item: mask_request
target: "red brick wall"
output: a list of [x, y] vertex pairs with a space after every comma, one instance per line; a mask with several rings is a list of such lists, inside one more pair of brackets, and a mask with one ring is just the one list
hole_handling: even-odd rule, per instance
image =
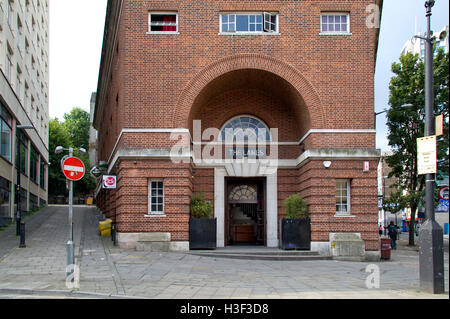
[[[368, 129], [374, 127], [374, 107], [375, 29], [370, 29], [365, 26], [366, 7], [375, 0], [353, 1], [307, 0], [303, 1], [228, 1], [212, 0], [207, 2], [134, 0], [125, 1], [118, 36], [118, 52], [115, 58], [108, 102], [103, 117], [104, 129], [101, 133], [100, 155], [103, 159], [110, 154], [121, 128], [180, 127], [190, 127], [188, 119], [192, 108], [203, 89], [215, 79], [227, 72], [244, 68], [266, 70], [286, 80], [297, 92], [306, 105], [304, 110], [297, 115], [299, 122], [301, 114], [308, 114], [311, 128], [353, 128]], [[280, 35], [251, 35], [241, 36], [219, 35], [219, 12], [226, 11], [278, 11], [280, 20]], [[149, 10], [174, 10], [178, 12], [180, 34], [159, 35], [147, 34]], [[325, 36], [320, 34], [320, 12], [333, 10], [350, 12], [351, 35]], [[369, 147], [375, 143], [373, 134], [367, 142]], [[118, 118], [110, 117], [114, 114], [121, 114]], [[115, 105], [116, 96], [119, 95], [119, 102]], [[299, 123], [299, 128], [306, 126]]]
[[[311, 215], [312, 231], [312, 241], [329, 241], [329, 232], [350, 232], [361, 233], [361, 237], [366, 243], [366, 250], [379, 250], [378, 237], [376, 232], [378, 215], [377, 200], [377, 161], [369, 161], [370, 172], [363, 172], [363, 160], [333, 160], [330, 169], [325, 169], [321, 161], [312, 161], [301, 167], [299, 171], [300, 193], [308, 203]], [[350, 179], [351, 183], [351, 215], [354, 217], [336, 217], [336, 179]]]
[[[220, 127], [233, 116], [247, 114], [259, 117], [271, 127], [279, 129], [279, 142], [298, 142], [310, 129], [374, 129], [374, 79], [376, 44], [376, 29], [366, 28], [366, 7], [376, 0], [358, 0], [342, 1], [318, 0], [288, 1], [284, 0], [196, 1], [181, 0], [177, 1], [125, 0], [119, 27], [117, 51], [112, 64], [112, 73], [103, 113], [99, 115], [102, 123], [99, 134], [99, 160], [113, 159], [112, 151], [123, 128], [192, 128], [192, 120], [202, 119], [202, 127]], [[101, 209], [111, 214], [116, 202], [119, 232], [171, 231], [173, 240], [188, 240], [189, 199], [192, 192], [204, 190], [207, 198], [213, 201], [214, 173], [212, 169], [191, 169], [190, 164], [176, 164], [165, 160], [123, 160], [118, 161], [118, 190], [109, 194], [101, 191], [98, 201]], [[279, 217], [283, 215], [282, 200], [291, 194], [299, 191], [309, 203], [313, 217], [313, 241], [328, 241], [328, 233], [337, 231], [360, 232], [369, 250], [377, 249], [377, 208], [376, 161], [371, 161], [371, 172], [362, 173], [362, 160], [337, 160], [328, 171], [323, 168], [322, 161], [312, 161], [297, 169], [283, 169], [278, 172]], [[279, 35], [219, 35], [219, 14], [224, 11], [279, 11]], [[375, 148], [375, 133], [312, 133], [304, 142], [304, 148]], [[169, 148], [177, 142], [170, 141], [167, 133], [124, 133], [116, 149], [132, 149]], [[148, 178], [164, 178], [166, 190], [166, 218], [147, 218]], [[174, 10], [178, 12], [180, 34], [148, 34], [148, 11]], [[320, 12], [337, 11], [350, 12], [351, 35], [320, 35]], [[356, 217], [335, 218], [335, 178], [352, 178], [352, 212]], [[280, 159], [296, 159], [301, 153], [301, 146], [280, 146]]]
[[[189, 202], [192, 193], [191, 172], [190, 164], [175, 164], [166, 160], [125, 160], [120, 162], [117, 174], [118, 178], [117, 201], [117, 214], [118, 232], [170, 232], [172, 241], [188, 241]], [[148, 183], [152, 179], [164, 180], [164, 209], [165, 217], [148, 217]]]

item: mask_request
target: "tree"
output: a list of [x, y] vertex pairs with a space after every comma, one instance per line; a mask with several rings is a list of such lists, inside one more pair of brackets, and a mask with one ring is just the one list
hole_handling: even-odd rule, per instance
[[[399, 180], [395, 186], [398, 190], [398, 202], [406, 201], [411, 211], [411, 222], [409, 226], [409, 245], [414, 245], [414, 223], [416, 210], [423, 201], [425, 181], [424, 176], [418, 175], [417, 166], [417, 138], [424, 136], [425, 98], [425, 69], [424, 64], [417, 55], [409, 53], [400, 57], [400, 63], [392, 63], [392, 71], [395, 75], [391, 80], [389, 88], [390, 89], [389, 104], [391, 108], [387, 114], [387, 124], [389, 131], [388, 138], [393, 154], [385, 159], [392, 170], [388, 177], [394, 176]], [[434, 88], [435, 102], [434, 109], [435, 115], [442, 114], [446, 120], [444, 122], [444, 135], [438, 139], [438, 169], [448, 176], [448, 137], [449, 97], [448, 93], [449, 69], [449, 56], [440, 49], [434, 59]], [[405, 109], [404, 104], [412, 104]]]
[[89, 135], [90, 121], [90, 117], [89, 113], [85, 111], [80, 108], [73, 108], [70, 113], [64, 114], [64, 120], [65, 120], [63, 124], [66, 130], [69, 135], [72, 147], [80, 148], [89, 149]]
[[[64, 114], [64, 122], [60, 122], [56, 118], [49, 121], [50, 159], [51, 165], [49, 171], [49, 195], [67, 195], [66, 180], [62, 173], [60, 164], [63, 156], [67, 155], [67, 153], [55, 154], [54, 151], [57, 146], [63, 146], [65, 149], [71, 147], [75, 149], [83, 148], [89, 151], [89, 130], [90, 128], [89, 113], [79, 108], [73, 108], [70, 113]], [[89, 172], [91, 168], [88, 154], [83, 155], [75, 153], [73, 154], [81, 159], [85, 165], [86, 173], [82, 180], [74, 183], [74, 195], [87, 194], [91, 193], [95, 188], [96, 184], [95, 180], [90, 176]]]
[[62, 158], [65, 154], [55, 154], [54, 151], [57, 146], [62, 146], [69, 145], [70, 141], [69, 136], [62, 123], [60, 123], [58, 119], [54, 118], [49, 121], [49, 157], [51, 165], [50, 164], [48, 175], [48, 189], [50, 195], [62, 195], [67, 193], [66, 188], [66, 180], [61, 171], [61, 167], [60, 163]]

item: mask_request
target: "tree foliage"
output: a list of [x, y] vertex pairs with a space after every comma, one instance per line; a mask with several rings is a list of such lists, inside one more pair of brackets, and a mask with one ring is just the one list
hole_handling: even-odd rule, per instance
[[[389, 88], [390, 89], [389, 104], [391, 108], [387, 114], [387, 124], [389, 131], [388, 139], [393, 153], [385, 159], [392, 170], [388, 177], [397, 177], [398, 183], [394, 186], [398, 189], [396, 200], [400, 203], [407, 203], [411, 210], [411, 220], [414, 221], [416, 210], [423, 201], [425, 181], [424, 176], [418, 175], [417, 166], [417, 138], [424, 137], [425, 123], [425, 69], [423, 61], [417, 56], [410, 53], [400, 56], [400, 62], [391, 64], [394, 75], [391, 80]], [[438, 168], [441, 173], [448, 176], [448, 169], [449, 125], [448, 121], [449, 113], [449, 93], [448, 89], [449, 73], [449, 56], [440, 49], [434, 59], [434, 115], [444, 114], [444, 135], [438, 138], [437, 150], [438, 162]], [[409, 244], [414, 246], [414, 223], [410, 223], [410, 230]], [[402, 107], [406, 104], [410, 104], [410, 107]]]
[[289, 219], [302, 219], [307, 218], [309, 217], [308, 208], [307, 202], [298, 194], [293, 194], [286, 198], [283, 203], [287, 215], [285, 216]]
[[210, 218], [212, 214], [212, 204], [209, 202], [205, 200], [204, 194], [205, 193], [201, 192], [200, 193], [192, 195], [190, 203], [190, 210], [192, 218]]
[[90, 118], [90, 114], [80, 108], [73, 108], [70, 113], [64, 114], [64, 120], [63, 124], [70, 138], [72, 145], [78, 148], [83, 148], [87, 150], [89, 149], [89, 138]]
[[60, 163], [62, 158], [65, 154], [55, 154], [54, 151], [58, 145], [59, 146], [70, 145], [70, 141], [69, 136], [66, 131], [61, 122], [57, 118], [49, 120], [49, 152], [50, 166], [48, 172], [48, 187], [49, 195], [63, 195], [67, 193], [66, 186], [66, 180], [62, 173]]
[[74, 195], [79, 195], [92, 193], [95, 188], [96, 184], [95, 180], [89, 175], [90, 166], [88, 153], [84, 155], [79, 154], [75, 151], [80, 148], [89, 149], [89, 127], [90, 129], [89, 113], [79, 108], [73, 108], [70, 113], [64, 114], [64, 122], [60, 122], [57, 118], [49, 120], [49, 139], [50, 155], [49, 182], [49, 195], [67, 195], [66, 180], [61, 170], [61, 160], [65, 155], [69, 155], [67, 151], [60, 154], [53, 153], [58, 145], [67, 148], [71, 147], [75, 150], [74, 155], [82, 160], [86, 168], [86, 173], [82, 180], [74, 183]]

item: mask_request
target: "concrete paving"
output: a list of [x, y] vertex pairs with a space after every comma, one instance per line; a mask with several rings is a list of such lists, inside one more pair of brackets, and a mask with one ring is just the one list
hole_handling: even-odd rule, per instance
[[167, 299], [311, 299], [323, 298], [328, 299], [393, 299], [430, 298], [449, 299], [448, 248], [445, 254], [445, 294], [435, 295], [421, 292], [419, 288], [419, 263], [417, 249], [406, 247], [406, 240], [400, 240], [398, 249], [393, 251], [391, 260], [371, 263], [328, 260], [283, 261], [230, 259], [198, 256], [186, 253], [165, 253], [142, 251], [124, 250], [114, 246], [110, 238], [101, 238], [98, 233], [98, 222], [101, 217], [96, 208], [83, 206], [74, 208], [74, 237], [77, 269], [79, 269], [79, 287], [72, 287], [66, 283], [66, 245], [68, 238], [68, 206], [51, 206], [26, 219], [26, 248], [18, 248], [19, 238], [15, 236], [15, 225], [0, 232], [0, 298], [144, 298]]

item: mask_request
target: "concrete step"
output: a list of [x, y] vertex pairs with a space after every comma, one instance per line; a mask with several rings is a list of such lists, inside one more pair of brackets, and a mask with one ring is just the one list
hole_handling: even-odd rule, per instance
[[321, 260], [329, 260], [333, 258], [330, 256], [321, 256], [318, 252], [306, 251], [285, 251], [281, 250], [259, 249], [217, 249], [219, 250], [199, 251], [190, 251], [189, 254], [199, 256], [205, 257], [222, 258], [243, 259], [252, 260], [276, 260], [280, 261]]

